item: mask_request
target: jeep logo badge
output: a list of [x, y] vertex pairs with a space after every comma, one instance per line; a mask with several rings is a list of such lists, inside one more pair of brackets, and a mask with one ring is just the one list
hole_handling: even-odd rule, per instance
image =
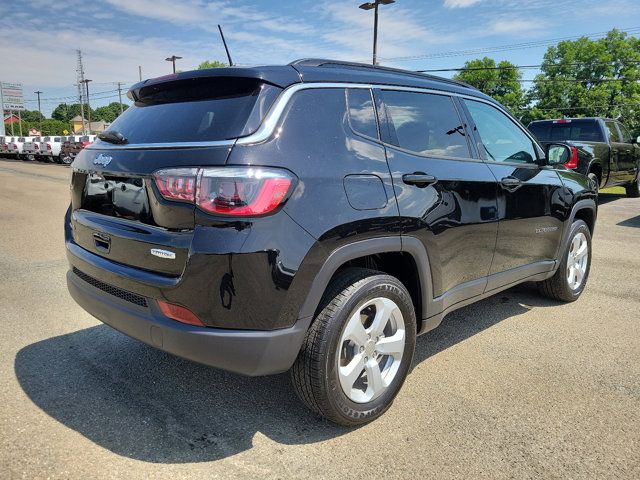
[[98, 156], [94, 158], [93, 163], [96, 165], [100, 165], [104, 167], [105, 167], [112, 161], [112, 157], [104, 154], [99, 154]]
[[175, 259], [177, 255], [173, 252], [167, 250], [159, 249], [154, 248], [150, 250], [151, 254], [158, 257], [168, 259]]

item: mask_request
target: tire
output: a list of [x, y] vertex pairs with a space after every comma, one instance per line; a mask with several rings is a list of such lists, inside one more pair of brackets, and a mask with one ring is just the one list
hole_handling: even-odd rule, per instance
[[589, 172], [587, 176], [588, 176], [590, 182], [593, 186], [596, 193], [598, 193], [599, 189], [599, 184], [600, 182], [598, 177], [595, 173], [591, 172]]
[[626, 192], [626, 196], [630, 198], [639, 198], [640, 196], [640, 173], [639, 173], [634, 182], [630, 184], [625, 187]]
[[69, 165], [73, 162], [73, 158], [69, 155], [63, 155], [65, 156], [61, 156], [61, 162], [65, 165]]
[[[578, 299], [585, 287], [588, 279], [592, 254], [591, 235], [589, 228], [583, 220], [575, 220], [571, 226], [568, 243], [564, 248], [562, 260], [555, 274], [550, 278], [538, 283], [540, 293], [546, 297], [565, 302], [572, 302]], [[576, 256], [576, 253], [582, 251], [582, 245], [585, 241], [586, 259], [582, 256]], [[582, 276], [578, 284], [577, 281], [579, 274], [579, 270]], [[572, 266], [574, 270], [571, 272]]]
[[[324, 295], [315, 318], [305, 337], [299, 354], [290, 372], [294, 390], [309, 409], [335, 423], [347, 426], [356, 426], [372, 421], [384, 413], [390, 406], [405, 380], [411, 365], [416, 342], [416, 319], [411, 297], [402, 283], [397, 279], [378, 271], [361, 268], [350, 268], [340, 273], [333, 279]], [[372, 322], [378, 311], [385, 313], [383, 322]], [[377, 352], [382, 348], [395, 352], [394, 356]], [[370, 383], [370, 372], [376, 380]], [[350, 376], [345, 373], [350, 370], [355, 374]]]
[[61, 164], [63, 163], [60, 155], [53, 157], [52, 158], [54, 163]]

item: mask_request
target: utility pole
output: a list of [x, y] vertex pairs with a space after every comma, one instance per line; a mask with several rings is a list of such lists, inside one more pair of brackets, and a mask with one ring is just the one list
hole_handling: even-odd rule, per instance
[[139, 71], [139, 81], [142, 81], [142, 67], [140, 66], [138, 67]]
[[21, 137], [23, 134], [22, 129], [22, 125], [21, 112], [22, 111], [18, 110], [19, 128], [19, 132]]
[[39, 128], [41, 136], [43, 134], [42, 127], [42, 118], [41, 107], [40, 94], [44, 92], [40, 91], [36, 91], [35, 94], [37, 94], [38, 99], [38, 103], [39, 119]]
[[377, 64], [377, 42], [378, 20], [378, 9], [380, 4], [385, 5], [395, 3], [395, 0], [376, 0], [374, 1], [361, 4], [358, 8], [365, 10], [369, 10], [374, 9], [374, 26], [373, 49], [373, 57], [372, 62], [375, 67]]
[[93, 81], [92, 80], [88, 79], [85, 79], [81, 82], [85, 85], [86, 91], [87, 102], [88, 116], [88, 134], [91, 135], [91, 109], [90, 105], [89, 86], [89, 82]]
[[1, 136], [5, 136], [6, 132], [5, 133], [4, 114], [4, 101], [2, 89], [2, 83], [0, 80], [0, 112], [2, 116], [2, 122], [0, 125], [0, 134]]
[[119, 82], [117, 83], [118, 87], [118, 91], [120, 108], [120, 114], [124, 113], [123, 112], [123, 107], [121, 93], [121, 82]]
[[84, 72], [82, 60], [82, 54], [80, 50], [77, 50], [77, 79], [79, 98], [81, 114], [82, 126], [82, 134], [85, 135], [86, 134], [84, 112], [83, 93], [84, 85], [83, 87], [84, 77]]
[[165, 59], [167, 61], [168, 61], [172, 62], [173, 68], [173, 73], [175, 74], [176, 72], [175, 61], [179, 59], [182, 59], [182, 57], [174, 55], [172, 55], [172, 56]]

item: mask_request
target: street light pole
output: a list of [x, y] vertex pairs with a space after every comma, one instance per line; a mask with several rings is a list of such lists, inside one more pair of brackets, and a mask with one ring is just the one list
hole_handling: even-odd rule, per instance
[[92, 80], [88, 79], [84, 79], [81, 83], [84, 83], [86, 87], [86, 95], [88, 115], [88, 134], [91, 135], [91, 112], [90, 103], [89, 88], [89, 84]]
[[173, 70], [174, 75], [176, 72], [175, 61], [178, 59], [182, 59], [182, 57], [174, 55], [172, 55], [172, 56], [165, 59], [167, 61], [168, 61], [172, 62]]
[[365, 10], [374, 10], [374, 25], [373, 48], [373, 54], [372, 63], [374, 66], [377, 65], [377, 43], [378, 21], [378, 13], [379, 5], [386, 5], [390, 4], [395, 3], [395, 0], [376, 0], [374, 1], [361, 4], [358, 8]]
[[37, 94], [38, 100], [39, 121], [39, 127], [40, 133], [42, 136], [42, 118], [41, 107], [40, 94], [44, 92], [41, 91], [36, 91], [35, 94]]

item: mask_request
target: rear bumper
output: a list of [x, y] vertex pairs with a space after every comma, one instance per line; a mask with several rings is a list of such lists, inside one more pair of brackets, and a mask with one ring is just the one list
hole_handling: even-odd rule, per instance
[[187, 359], [210, 366], [246, 375], [254, 376], [280, 373], [288, 370], [295, 361], [311, 318], [300, 320], [289, 328], [267, 331], [224, 329], [186, 325], [163, 316], [154, 300], [147, 298], [147, 306], [139, 306], [110, 294], [88, 283], [70, 270], [67, 274], [67, 283], [70, 294], [81, 307], [104, 323], [130, 336], [162, 350]]

